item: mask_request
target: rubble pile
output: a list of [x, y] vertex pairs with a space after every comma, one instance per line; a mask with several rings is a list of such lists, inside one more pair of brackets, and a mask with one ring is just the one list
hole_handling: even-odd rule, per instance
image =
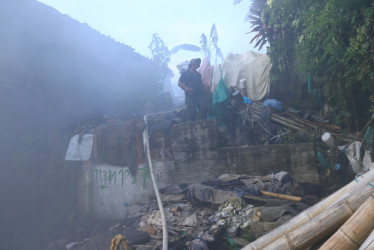
[[[160, 189], [161, 197], [163, 201], [168, 231], [169, 249], [223, 249], [243, 247], [252, 241], [270, 231], [304, 210], [320, 198], [305, 188], [305, 183], [294, 183], [292, 177], [286, 172], [279, 172], [264, 176], [256, 176], [225, 174], [214, 179], [196, 184], [181, 184]], [[80, 235], [82, 239], [68, 243], [60, 241], [61, 249], [106, 249], [112, 240], [125, 240], [134, 249], [160, 249], [162, 245], [162, 222], [156, 201], [152, 201], [149, 205], [140, 207], [132, 217], [119, 221], [108, 221], [95, 227], [91, 225], [80, 229], [87, 232]], [[300, 201], [281, 199], [263, 195], [265, 191], [274, 194], [282, 194], [286, 197], [296, 197], [290, 195], [301, 195]], [[58, 249], [56, 241], [49, 249]], [[314, 184], [309, 184], [314, 186], [314, 191], [320, 187]]]

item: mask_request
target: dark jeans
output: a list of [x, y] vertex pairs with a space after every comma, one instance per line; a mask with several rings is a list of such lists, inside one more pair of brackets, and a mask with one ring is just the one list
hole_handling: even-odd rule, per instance
[[192, 121], [196, 120], [197, 110], [198, 109], [200, 117], [200, 119], [206, 119], [207, 117], [207, 100], [205, 96], [206, 95], [190, 95], [186, 94], [185, 97], [185, 103], [187, 111], [187, 119], [188, 121]]

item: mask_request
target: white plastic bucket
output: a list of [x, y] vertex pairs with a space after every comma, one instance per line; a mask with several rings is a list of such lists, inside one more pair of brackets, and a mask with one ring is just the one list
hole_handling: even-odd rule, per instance
[[332, 148], [333, 146], [334, 148], [334, 139], [330, 133], [326, 132], [322, 135], [322, 141], [326, 143], [328, 146]]

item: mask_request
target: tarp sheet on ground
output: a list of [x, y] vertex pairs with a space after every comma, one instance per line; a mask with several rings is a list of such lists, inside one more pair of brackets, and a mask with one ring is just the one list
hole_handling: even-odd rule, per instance
[[[216, 65], [213, 66], [212, 81], [211, 92], [214, 93], [216, 87], [220, 80], [221, 74], [221, 68], [224, 82], [228, 88], [232, 86], [241, 89], [245, 87], [248, 95], [253, 101], [260, 100], [268, 94], [270, 90], [270, 72], [271, 66], [270, 59], [267, 55], [251, 51], [243, 54], [235, 54], [231, 53], [227, 56], [222, 64]], [[245, 82], [240, 80], [245, 79]]]

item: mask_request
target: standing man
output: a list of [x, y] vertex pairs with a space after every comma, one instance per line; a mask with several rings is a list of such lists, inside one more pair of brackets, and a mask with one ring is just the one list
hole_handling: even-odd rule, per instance
[[197, 108], [201, 119], [206, 119], [207, 117], [206, 91], [203, 84], [201, 74], [197, 70], [200, 66], [201, 62], [201, 58], [196, 58], [191, 60], [189, 64], [188, 69], [182, 73], [179, 79], [178, 86], [182, 88], [185, 92], [185, 101], [187, 112], [187, 117], [188, 121], [192, 121], [196, 120]]

